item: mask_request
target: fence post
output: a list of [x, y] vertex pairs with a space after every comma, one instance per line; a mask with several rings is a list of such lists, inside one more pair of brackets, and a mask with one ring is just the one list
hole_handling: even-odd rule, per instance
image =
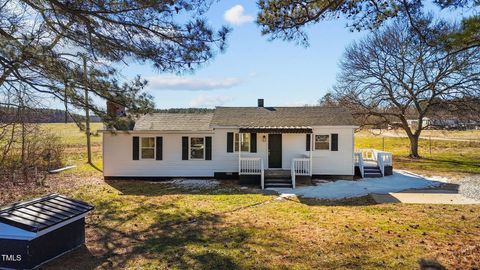
[[382, 137], [382, 151], [385, 151], [385, 137]]
[[430, 156], [432, 156], [432, 140], [430, 135], [429, 137], [429, 148]]

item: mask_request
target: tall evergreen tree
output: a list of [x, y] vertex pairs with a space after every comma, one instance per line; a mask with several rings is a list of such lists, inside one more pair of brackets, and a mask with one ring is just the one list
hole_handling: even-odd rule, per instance
[[[262, 27], [262, 34], [269, 35], [273, 39], [281, 39], [291, 41], [295, 41], [304, 45], [308, 45], [308, 37], [304, 30], [305, 26], [323, 21], [336, 19], [342, 17], [346, 18], [350, 23], [346, 26], [353, 31], [358, 31], [368, 29], [376, 29], [389, 19], [397, 17], [402, 17], [413, 25], [418, 21], [414, 19], [422, 10], [424, 1], [418, 0], [388, 0], [384, 1], [374, 0], [334, 0], [330, 1], [316, 0], [259, 0], [258, 5], [260, 9], [257, 19], [258, 24]], [[461, 27], [454, 33], [450, 33], [443, 36], [442, 40], [446, 49], [460, 50], [467, 48], [480, 46], [480, 0], [435, 0], [434, 3], [442, 9], [469, 9], [468, 15], [463, 18]]]
[[[53, 97], [82, 108], [88, 106], [90, 110], [105, 117], [104, 111], [93, 101], [99, 98], [110, 100], [130, 108], [132, 112], [146, 110], [152, 107], [151, 97], [142, 90], [147, 82], [138, 77], [127, 83], [119, 84], [119, 72], [113, 67], [116, 62], [150, 62], [158, 70], [164, 72], [186, 72], [191, 71], [207, 62], [219, 51], [224, 49], [228, 28], [222, 28], [216, 31], [209, 27], [202, 16], [211, 4], [209, 0], [172, 0], [159, 1], [129, 0], [111, 1], [91, 0], [81, 1], [59, 0], [0, 0], [0, 106], [12, 106], [8, 97], [22, 87], [26, 87], [29, 95], [37, 95], [41, 98]], [[82, 61], [85, 57], [88, 63], [88, 76], [83, 76]], [[88, 91], [91, 103], [85, 100], [85, 91]]]

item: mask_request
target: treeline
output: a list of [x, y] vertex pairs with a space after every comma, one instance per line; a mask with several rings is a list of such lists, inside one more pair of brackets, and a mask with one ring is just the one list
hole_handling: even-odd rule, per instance
[[[69, 123], [75, 122], [73, 118], [78, 122], [84, 122], [86, 117], [78, 114], [71, 113], [65, 114], [64, 110], [55, 109], [39, 108], [30, 108], [24, 112], [23, 111], [24, 116], [22, 120], [27, 123], [64, 123], [65, 121]], [[7, 123], [16, 121], [18, 114], [18, 108], [12, 108], [0, 107], [0, 123]], [[97, 116], [93, 115], [89, 118], [91, 122], [101, 122], [101, 118]]]

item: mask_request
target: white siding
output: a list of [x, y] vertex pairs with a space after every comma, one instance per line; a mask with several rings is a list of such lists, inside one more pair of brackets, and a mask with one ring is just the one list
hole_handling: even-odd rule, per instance
[[[103, 142], [104, 176], [129, 176], [148, 177], [195, 176], [212, 177], [215, 172], [238, 172], [238, 152], [227, 153], [227, 132], [236, 132], [236, 129], [215, 129], [212, 133], [193, 134], [141, 133], [137, 132], [128, 134], [124, 133], [112, 134], [107, 132], [103, 134]], [[313, 151], [313, 174], [344, 175], [353, 175], [354, 171], [353, 154], [353, 127], [314, 127], [314, 134], [324, 134], [339, 133], [339, 151]], [[132, 140], [132, 136], [163, 136], [163, 160], [132, 160]], [[182, 160], [182, 136], [212, 136], [212, 160]], [[292, 158], [308, 157], [309, 153], [306, 149], [306, 134], [282, 134], [282, 165], [283, 169], [290, 169]], [[268, 168], [268, 134], [258, 133], [257, 138], [257, 153], [248, 153], [242, 152], [242, 157], [262, 157], [265, 167]]]
[[[227, 130], [216, 130], [215, 133], [187, 134], [176, 134], [154, 133], [142, 134], [138, 132], [134, 134], [127, 134], [123, 133], [115, 134], [103, 133], [104, 155], [104, 176], [137, 176], [141, 177], [156, 176], [196, 176], [213, 177], [214, 172], [233, 172], [238, 171], [238, 154], [234, 153], [227, 153]], [[163, 160], [132, 160], [132, 136], [146, 137], [151, 136], [163, 136]], [[212, 160], [182, 160], [182, 136], [212, 136]]]
[[[354, 175], [354, 127], [314, 127], [314, 134], [325, 135], [334, 133], [338, 133], [338, 151], [316, 150], [313, 151], [313, 174], [326, 175]], [[311, 147], [314, 148], [314, 141]]]

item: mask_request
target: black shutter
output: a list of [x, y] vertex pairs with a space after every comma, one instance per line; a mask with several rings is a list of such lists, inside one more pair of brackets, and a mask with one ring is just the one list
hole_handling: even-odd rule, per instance
[[311, 134], [306, 134], [306, 151], [310, 151], [311, 149]]
[[252, 153], [256, 153], [257, 151], [257, 133], [250, 133], [250, 152]]
[[206, 149], [205, 158], [207, 160], [212, 160], [212, 137], [205, 137], [205, 151]]
[[227, 152], [233, 152], [234, 148], [233, 149], [234, 139], [234, 133], [232, 132], [227, 132]]
[[188, 146], [189, 142], [188, 141], [188, 137], [184, 136], [183, 138], [182, 136], [182, 160], [188, 160]]
[[156, 137], [156, 160], [162, 160], [163, 158], [163, 137]]
[[331, 134], [331, 151], [338, 151], [338, 134]]
[[139, 160], [139, 138], [138, 136], [134, 136], [132, 141], [133, 143], [132, 151], [133, 149], [132, 155], [132, 159], [135, 160]]

